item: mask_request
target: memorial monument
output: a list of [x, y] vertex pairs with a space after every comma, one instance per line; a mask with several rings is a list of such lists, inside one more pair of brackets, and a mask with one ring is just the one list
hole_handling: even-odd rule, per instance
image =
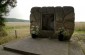
[[33, 39], [38, 38], [57, 38], [62, 41], [65, 40], [70, 40], [71, 37], [74, 31], [74, 27], [75, 23], [74, 24], [75, 19], [74, 8], [70, 6], [66, 6], [62, 7], [58, 6], [59, 7], [34, 7], [31, 9], [30, 20], [30, 25], [31, 23], [30, 27], [30, 31], [32, 38], [35, 38]]

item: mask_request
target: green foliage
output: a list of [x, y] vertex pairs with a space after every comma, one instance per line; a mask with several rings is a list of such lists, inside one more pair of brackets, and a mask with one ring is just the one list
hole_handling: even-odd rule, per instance
[[5, 27], [4, 21], [6, 20], [2, 17], [5, 16], [10, 10], [10, 9], [15, 7], [17, 2], [15, 1], [17, 0], [0, 0], [0, 36], [1, 36], [5, 34], [5, 32], [3, 28], [4, 25]]
[[15, 7], [17, 2], [15, 1], [17, 0], [0, 0], [0, 15], [2, 16], [7, 14], [10, 10], [10, 8], [14, 8]]
[[39, 34], [39, 26], [31, 26], [32, 35], [33, 34], [37, 34], [35, 35]]
[[4, 22], [4, 18], [0, 17], [0, 26], [5, 26]]

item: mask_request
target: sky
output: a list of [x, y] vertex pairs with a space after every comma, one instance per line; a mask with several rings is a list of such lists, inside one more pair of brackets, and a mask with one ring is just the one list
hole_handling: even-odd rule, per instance
[[75, 21], [81, 22], [85, 22], [85, 0], [17, 0], [17, 6], [15, 8], [11, 9], [11, 10], [8, 15], [7, 18], [15, 18], [27, 20], [30, 20], [30, 12], [31, 8], [37, 6], [37, 7], [50, 6], [55, 6], [53, 7], [60, 6], [73, 6], [75, 10]]

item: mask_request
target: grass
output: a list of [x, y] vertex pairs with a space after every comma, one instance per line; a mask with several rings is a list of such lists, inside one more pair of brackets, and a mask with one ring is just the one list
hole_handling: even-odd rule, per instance
[[[8, 42], [14, 40], [18, 39], [22, 39], [28, 37], [30, 34], [29, 29], [30, 31], [29, 27], [29, 23], [27, 22], [9, 22], [4, 24], [6, 24], [6, 27], [4, 28], [8, 35], [6, 36], [4, 36], [0, 37], [0, 45]], [[15, 29], [16, 31], [17, 34], [15, 36]]]
[[76, 22], [75, 25], [75, 31], [84, 31], [85, 33], [85, 22]]
[[85, 22], [76, 22], [75, 25], [75, 30], [73, 35], [75, 36], [76, 35], [79, 40], [84, 40], [85, 38]]
[[29, 22], [7, 22], [5, 23], [6, 25], [5, 29], [8, 30], [16, 29], [29, 28]]
[[75, 30], [73, 36], [73, 38], [77, 38], [75, 40], [78, 42], [84, 54], [85, 54], [85, 22], [76, 22], [75, 25]]

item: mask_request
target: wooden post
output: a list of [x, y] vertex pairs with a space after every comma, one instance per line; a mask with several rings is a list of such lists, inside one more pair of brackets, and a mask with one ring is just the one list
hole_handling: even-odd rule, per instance
[[17, 31], [15, 29], [15, 38], [17, 38]]

